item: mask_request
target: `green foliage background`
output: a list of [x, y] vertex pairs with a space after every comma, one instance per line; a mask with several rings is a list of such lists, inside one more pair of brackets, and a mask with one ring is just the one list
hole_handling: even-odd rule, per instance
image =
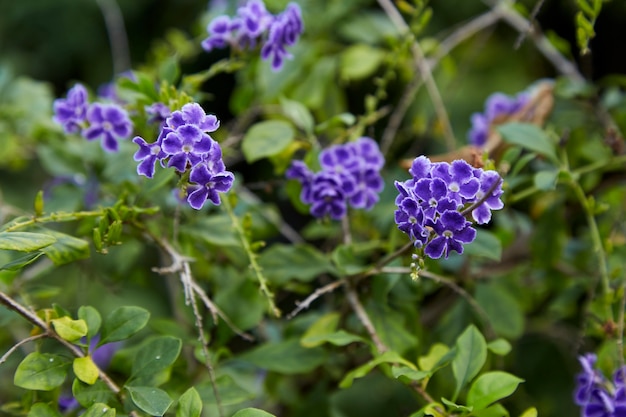
[[[273, 316], [251, 268], [247, 251], [227, 211], [215, 207], [198, 213], [177, 205], [166, 186], [173, 176], [162, 170], [151, 183], [136, 176], [132, 144], [126, 143], [119, 155], [105, 155], [95, 143], [64, 135], [52, 121], [52, 100], [80, 80], [93, 90], [115, 78], [107, 33], [97, 1], [40, 0], [4, 2], [0, 8], [0, 224], [19, 216], [31, 216], [38, 191], [45, 190], [45, 213], [95, 210], [99, 213], [30, 230], [58, 237], [60, 254], [39, 254], [21, 271], [0, 271], [0, 289], [38, 310], [49, 309], [75, 318], [80, 306], [93, 306], [104, 318], [120, 306], [137, 306], [151, 313], [147, 326], [127, 340], [108, 371], [116, 381], [132, 380], [135, 354], [168, 336], [182, 340], [182, 350], [166, 368], [142, 376], [144, 385], [158, 387], [177, 399], [194, 386], [208, 415], [216, 415], [216, 398], [206, 371], [191, 309], [185, 303], [178, 276], [157, 274], [154, 270], [171, 262], [153, 237], [176, 238], [177, 251], [193, 258], [193, 276], [236, 327], [255, 336], [255, 343], [236, 335], [223, 319], [216, 322], [203, 310], [221, 401], [228, 415], [246, 407], [262, 408], [280, 416], [408, 416], [425, 405], [408, 381], [424, 381], [415, 369], [390, 366], [404, 360], [427, 372], [451, 348], [484, 343], [482, 362], [471, 356], [481, 378], [493, 371], [505, 371], [525, 381], [502, 404], [516, 417], [533, 405], [542, 417], [578, 415], [572, 399], [578, 354], [595, 350], [607, 375], [618, 363], [619, 321], [624, 284], [626, 184], [624, 159], [617, 146], [626, 128], [626, 58], [613, 47], [624, 34], [618, 23], [626, 19], [626, 4], [614, 0], [603, 4], [590, 45], [591, 55], [580, 56], [576, 44], [576, 4], [564, 1], [546, 2], [535, 19], [565, 57], [575, 62], [587, 81], [578, 83], [559, 75], [528, 36], [515, 48], [520, 34], [502, 22], [479, 32], [443, 56], [433, 73], [459, 147], [464, 146], [471, 113], [482, 111], [485, 98], [497, 90], [513, 95], [540, 79], [555, 78], [555, 106], [543, 133], [559, 163], [517, 146], [497, 163], [509, 162], [504, 211], [494, 213], [494, 222], [467, 253], [441, 262], [427, 261], [424, 269], [434, 275], [413, 281], [406, 273], [373, 274], [353, 284], [381, 339], [399, 357], [385, 357], [374, 368], [372, 344], [339, 288], [289, 320], [283, 317], [311, 293], [339, 277], [357, 275], [407, 242], [393, 222], [394, 181], [408, 178], [398, 161], [446, 151], [443, 126], [424, 87], [416, 95], [387, 155], [382, 201], [370, 212], [351, 212], [353, 245], [343, 245], [340, 224], [312, 220], [297, 202], [297, 191], [283, 181], [283, 171], [296, 154], [316, 160], [312, 136], [325, 145], [363, 134], [380, 139], [395, 107], [415, 75], [408, 49], [375, 1], [301, 1], [306, 31], [280, 75], [256, 57], [236, 57], [233, 67], [206, 80], [179, 77], [204, 71], [229, 52], [204, 53], [197, 47], [212, 16], [205, 1], [119, 0], [127, 29], [132, 67], [147, 77], [183, 87], [223, 122], [215, 138], [222, 143], [232, 136], [243, 136], [243, 145], [224, 149], [226, 161], [241, 185], [233, 193], [234, 214], [261, 267], [283, 318]], [[416, 35], [427, 57], [436, 56], [438, 44], [467, 20], [489, 10], [483, 2], [445, 0], [428, 3], [433, 16], [419, 28], [426, 9], [414, 16]], [[60, 391], [71, 391], [71, 382], [53, 391], [28, 391], [13, 385], [16, 367], [35, 347], [27, 344], [0, 366], [0, 413], [23, 416], [34, 401], [53, 404]], [[428, 392], [438, 403], [442, 397], [466, 405], [472, 396], [452, 363], [428, 380]], [[29, 336], [30, 328], [14, 312], [0, 308], [0, 353]], [[607, 294], [600, 288], [598, 258], [585, 207], [595, 216], [606, 258], [610, 290]], [[271, 134], [282, 134], [291, 147], [270, 151], [249, 126], [272, 119]], [[109, 235], [107, 254], [97, 252], [91, 237], [94, 227]], [[36, 342], [40, 352], [68, 357], [54, 340]], [[15, 251], [0, 251], [0, 266], [19, 259]], [[524, 15], [530, 14], [535, 2], [518, 2], [515, 7]], [[296, 231], [305, 241], [290, 243], [284, 225]], [[408, 253], [389, 266], [406, 268], [411, 261]], [[268, 10], [281, 11], [287, 1], [267, 1]], [[129, 91], [141, 87], [118, 77], [117, 85]], [[112, 224], [121, 216], [122, 231], [112, 239]], [[511, 343], [510, 353], [488, 343]], [[136, 126], [140, 134], [151, 134], [146, 123]], [[85, 207], [95, 189], [98, 203]], [[605, 129], [607, 114], [616, 132]], [[158, 205], [159, 213], [140, 211]], [[401, 11], [414, 7], [398, 1]], [[442, 285], [441, 275], [456, 285]], [[458, 296], [459, 287], [470, 297]]]

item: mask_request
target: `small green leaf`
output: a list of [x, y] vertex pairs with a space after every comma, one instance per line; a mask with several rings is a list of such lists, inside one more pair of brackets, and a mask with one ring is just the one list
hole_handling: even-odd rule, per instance
[[25, 232], [0, 232], [0, 250], [10, 250], [26, 252], [32, 252], [49, 246], [56, 242], [56, 238], [48, 234]]
[[446, 354], [450, 352], [450, 348], [442, 343], [436, 343], [431, 345], [430, 349], [427, 355], [419, 357], [418, 362], [420, 369], [427, 371], [435, 371], [437, 368], [437, 364], [441, 365], [441, 361], [445, 356]]
[[86, 410], [80, 417], [116, 417], [116, 409], [107, 405], [103, 403], [95, 403]]
[[176, 413], [176, 417], [200, 417], [201, 415], [203, 405], [200, 396], [195, 388], [191, 387], [181, 396], [178, 402], [178, 408]]
[[472, 405], [477, 411], [485, 408], [492, 403], [509, 396], [515, 391], [520, 383], [524, 380], [505, 372], [499, 371], [492, 371], [484, 374], [477, 378], [471, 386], [467, 396], [467, 401], [468, 405]]
[[448, 411], [456, 413], [462, 413], [471, 412], [473, 409], [473, 407], [468, 407], [461, 405], [459, 405], [442, 397], [441, 400], [443, 404], [447, 407]]
[[248, 408], [240, 410], [239, 411], [235, 413], [232, 417], [275, 417], [274, 415], [267, 412], [266, 411], [255, 408]]
[[455, 401], [462, 388], [477, 375], [485, 362], [487, 355], [487, 349], [484, 337], [474, 325], [470, 325], [459, 337], [456, 342], [457, 353], [452, 362], [452, 368], [456, 382], [456, 386], [453, 401]]
[[559, 170], [545, 170], [536, 173], [533, 178], [534, 186], [540, 190], [544, 191], [555, 190], [557, 183], [557, 179], [559, 175]]
[[37, 403], [32, 406], [27, 415], [27, 417], [62, 417], [61, 413], [55, 408], [46, 403]]
[[506, 355], [510, 352], [512, 348], [510, 343], [506, 339], [499, 338], [488, 343], [487, 346], [488, 349], [495, 354], [502, 356]]
[[131, 375], [131, 380], [144, 377], [150, 376], [167, 368], [173, 364], [180, 353], [182, 346], [182, 341], [177, 338], [169, 336], [162, 336], [150, 340], [142, 345], [136, 355], [133, 363]]
[[32, 263], [44, 254], [42, 253], [44, 252], [38, 251], [36, 252], [31, 252], [24, 255], [8, 263], [7, 263], [0, 267], [0, 271], [4, 270], [15, 271], [19, 270], [28, 265]]
[[354, 380], [365, 376], [377, 366], [383, 363], [391, 363], [404, 365], [410, 369], [416, 370], [416, 366], [409, 362], [393, 351], [387, 351], [381, 355], [358, 367], [347, 373], [339, 384], [340, 388], [347, 388], [351, 386]]
[[345, 49], [341, 56], [339, 69], [341, 79], [346, 80], [360, 80], [369, 77], [376, 71], [383, 61], [385, 57], [385, 53], [382, 49], [373, 47], [366, 44], [356, 44]]
[[14, 377], [14, 384], [24, 389], [48, 391], [60, 386], [65, 380], [70, 361], [61, 356], [52, 354], [33, 352], [26, 356], [16, 369]]
[[100, 403], [111, 404], [115, 402], [115, 395], [105, 383], [101, 380], [97, 380], [93, 385], [86, 384], [75, 378], [72, 385], [72, 395], [74, 396], [81, 406], [87, 408], [96, 403]]
[[511, 122], [497, 127], [497, 129], [505, 141], [535, 152], [550, 158], [553, 162], [558, 163], [558, 158], [556, 154], [555, 147], [548, 135], [540, 128], [532, 124], [527, 123]]
[[99, 372], [98, 368], [93, 361], [91, 357], [87, 356], [85, 357], [75, 358], [73, 362], [73, 369], [74, 373], [79, 380], [90, 385], [94, 384], [98, 380]]
[[333, 333], [336, 329], [340, 319], [340, 313], [330, 313], [322, 316], [318, 319], [309, 327], [300, 340], [301, 345], [308, 348], [318, 346], [324, 343], [317, 341], [319, 337]]
[[358, 342], [368, 343], [367, 340], [357, 335], [349, 333], [344, 330], [339, 330], [335, 332], [308, 337], [305, 340], [304, 337], [301, 341], [302, 346], [309, 347], [313, 347], [318, 346], [325, 343], [329, 343], [336, 346], [343, 346], [347, 345], [351, 343]]
[[172, 400], [166, 392], [156, 387], [141, 387], [125, 386], [126, 390], [130, 393], [131, 398], [134, 404], [143, 411], [153, 416], [163, 416], [173, 402]]
[[309, 134], [313, 132], [314, 124], [314, 120], [312, 115], [308, 108], [298, 101], [287, 99], [281, 96], [280, 102], [283, 112], [298, 128]]
[[81, 306], [78, 310], [78, 318], [83, 320], [86, 322], [88, 330], [87, 335], [90, 339], [97, 334], [100, 328], [102, 321], [101, 315], [99, 313], [94, 307], [90, 306]]
[[80, 319], [78, 320], [74, 320], [66, 316], [64, 316], [57, 319], [50, 320], [56, 332], [60, 336], [64, 339], [71, 342], [78, 340], [82, 337], [86, 335], [88, 331], [87, 324], [84, 320]]
[[520, 417], [536, 417], [538, 416], [538, 412], [536, 408], [534, 407], [530, 407], [521, 414]]
[[404, 378], [410, 381], [418, 382], [422, 380], [431, 376], [431, 373], [427, 371], [416, 370], [405, 366], [393, 366], [392, 369], [392, 373], [395, 378]]
[[100, 345], [126, 339], [133, 335], [143, 328], [148, 322], [150, 315], [148, 311], [142, 308], [133, 306], [124, 306], [116, 309], [106, 318], [102, 327]]
[[271, 120], [258, 123], [252, 126], [247, 132], [243, 139], [242, 146], [242, 150], [247, 162], [251, 163], [267, 157], [277, 155], [287, 148], [294, 139], [295, 133], [291, 125], [285, 121], [275, 120]]
[[284, 374], [294, 374], [308, 372], [325, 362], [326, 358], [326, 354], [324, 350], [318, 347], [309, 349], [301, 346], [298, 339], [292, 339], [276, 343], [267, 343], [240, 356], [240, 359], [250, 362], [264, 369]]
[[197, 385], [198, 392], [204, 404], [211, 405], [216, 405], [219, 403], [225, 406], [239, 404], [252, 399], [256, 397], [256, 394], [243, 387], [232, 377], [230, 375], [224, 374], [216, 378], [217, 391], [219, 394], [219, 402], [215, 397], [214, 389], [208, 381]]

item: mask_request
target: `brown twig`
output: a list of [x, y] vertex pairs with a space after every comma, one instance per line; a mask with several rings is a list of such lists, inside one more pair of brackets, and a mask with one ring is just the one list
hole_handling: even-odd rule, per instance
[[18, 342], [7, 351], [0, 359], [0, 365], [4, 363], [10, 356], [16, 350], [23, 345], [36, 340], [43, 338], [48, 337], [48, 335], [44, 333], [40, 334], [39, 334], [28, 337], [25, 339], [21, 340]]
[[296, 316], [300, 312], [309, 308], [312, 302], [313, 302], [321, 296], [325, 294], [333, 291], [337, 288], [342, 285], [342, 281], [334, 281], [329, 284], [317, 289], [304, 300], [296, 303], [297, 307], [293, 311], [287, 315], [287, 319], [291, 319]]

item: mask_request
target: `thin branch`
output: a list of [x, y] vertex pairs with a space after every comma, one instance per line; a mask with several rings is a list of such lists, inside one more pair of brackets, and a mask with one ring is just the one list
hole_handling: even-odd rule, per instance
[[0, 359], [0, 365], [4, 363], [10, 356], [13, 353], [20, 347], [23, 345], [36, 340], [43, 338], [48, 337], [48, 335], [44, 333], [40, 334], [28, 337], [18, 342], [7, 351]]
[[626, 381], [626, 369], [624, 361], [624, 324], [626, 304], [626, 286], [623, 281], [621, 288], [622, 296], [620, 302], [618, 316], [618, 322], [617, 347], [620, 366], [620, 370], [623, 381]]
[[539, 0], [535, 5], [532, 10], [529, 17], [529, 23], [527, 31], [520, 32], [518, 37], [514, 45], [514, 49], [518, 49], [521, 45], [530, 31], [532, 30], [534, 21], [542, 6], [543, 6], [544, 0]]
[[115, 0], [96, 0], [103, 16], [110, 44], [113, 64], [114, 75], [118, 75], [131, 68], [130, 57], [128, 42], [123, 16], [118, 4]]
[[301, 311], [309, 308], [312, 302], [319, 298], [321, 296], [327, 293], [330, 293], [343, 284], [342, 281], [334, 281], [329, 284], [317, 289], [304, 300], [296, 303], [297, 307], [290, 313], [285, 317], [289, 320], [296, 316]]
[[[423, 51], [418, 41], [415, 39], [412, 43], [411, 50], [414, 60], [414, 64], [418, 70], [429, 94], [438, 118], [443, 127], [444, 136], [448, 150], [452, 150], [456, 147], [456, 143], [453, 131], [448, 114], [437, 86], [432, 75], [431, 67], [425, 59]], [[400, 30], [402, 34], [411, 34], [410, 29], [399, 12], [390, 0], [377, 0], [381, 7], [395, 26]]]
[[346, 295], [349, 303], [359, 320], [363, 325], [370, 336], [379, 354], [381, 354], [389, 350], [389, 349], [382, 341], [378, 335], [376, 330], [372, 322], [360, 301], [356, 292], [348, 280], [344, 278], [340, 281], [343, 285], [346, 291]]
[[[31, 323], [43, 330], [44, 336], [52, 338], [56, 340], [63, 345], [74, 354], [75, 357], [81, 358], [85, 356], [84, 352], [77, 346], [64, 339], [54, 331], [54, 329], [41, 319], [32, 311], [28, 309], [3, 292], [0, 291], [0, 303], [4, 305], [9, 309], [17, 313]], [[100, 378], [109, 388], [113, 392], [117, 395], [119, 395], [121, 390], [109, 376], [105, 372], [98, 368], [99, 376]]]

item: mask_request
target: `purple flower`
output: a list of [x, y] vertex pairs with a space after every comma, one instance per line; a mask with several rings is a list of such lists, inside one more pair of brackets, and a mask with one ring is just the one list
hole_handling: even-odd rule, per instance
[[581, 407], [581, 417], [626, 417], [626, 394], [623, 377], [623, 372], [619, 369], [615, 372], [612, 385], [594, 366], [597, 359], [595, 354], [590, 353], [579, 357], [579, 361], [582, 367], [582, 372], [577, 375], [577, 385], [574, 396], [574, 402]]
[[507, 117], [516, 113], [524, 107], [528, 101], [529, 95], [525, 92], [513, 97], [500, 93], [495, 93], [488, 97], [485, 103], [485, 108], [484, 113], [474, 113], [471, 117], [471, 122], [472, 126], [468, 134], [468, 138], [470, 143], [475, 146], [482, 147], [486, 144], [489, 134], [490, 126], [494, 124], [501, 123], [503, 117]]
[[346, 198], [342, 182], [338, 175], [326, 171], [322, 171], [315, 174], [311, 184], [311, 214], [318, 218], [322, 218], [327, 215], [334, 220], [339, 220], [347, 213]]
[[163, 161], [168, 155], [163, 151], [162, 146], [163, 138], [172, 130], [165, 128], [161, 130], [158, 139], [153, 143], [147, 143], [142, 137], [137, 136], [132, 140], [140, 147], [135, 153], [133, 157], [135, 161], [142, 161], [138, 164], [137, 171], [138, 175], [143, 175], [149, 178], [152, 178], [154, 174], [156, 161]]
[[273, 71], [279, 71], [282, 67], [284, 60], [292, 57], [290, 53], [286, 50], [286, 46], [291, 46], [295, 44], [303, 30], [303, 23], [299, 6], [294, 3], [290, 3], [285, 11], [276, 17], [269, 28], [269, 33], [268, 38], [261, 50], [261, 57], [265, 60], [270, 59]]
[[[301, 200], [307, 204], [311, 204], [311, 213], [316, 217], [323, 217], [327, 215], [334, 219], [339, 219], [346, 213], [348, 204], [354, 208], [370, 210], [378, 201], [380, 193], [384, 187], [384, 183], [379, 171], [384, 164], [384, 158], [380, 151], [376, 142], [372, 138], [363, 137], [353, 142], [332, 146], [322, 151], [319, 156], [319, 160], [322, 171], [314, 175], [302, 161], [294, 161], [286, 173], [287, 178], [298, 180], [302, 185]], [[329, 189], [323, 189], [324, 185]]]
[[82, 84], [77, 84], [68, 91], [66, 99], [56, 99], [53, 104], [54, 110], [54, 115], [53, 120], [57, 123], [61, 125], [66, 133], [79, 133], [86, 120], [88, 104], [88, 96], [87, 91]]
[[102, 139], [101, 144], [104, 150], [111, 152], [116, 152], [118, 148], [117, 140], [126, 138], [131, 134], [133, 126], [125, 110], [116, 104], [108, 104], [92, 103], [87, 111], [87, 116], [90, 126], [83, 131], [83, 136], [88, 140]]
[[214, 132], [219, 126], [219, 122], [214, 115], [206, 115], [203, 109], [196, 103], [192, 103], [184, 105], [182, 110], [173, 112], [166, 120], [166, 125], [170, 130], [164, 138], [161, 146], [164, 152], [169, 156], [168, 167], [173, 167], [180, 172], [184, 172], [187, 169], [188, 165], [192, 168], [202, 160], [204, 155], [208, 153], [213, 146], [217, 144], [206, 132]]
[[417, 201], [411, 198], [405, 198], [398, 204], [398, 208], [395, 212], [395, 221], [401, 231], [407, 234], [417, 247], [423, 246], [428, 240], [429, 233], [424, 224], [424, 216], [423, 211], [417, 202]]
[[225, 171], [225, 167], [222, 160], [221, 150], [219, 144], [215, 143], [210, 153], [206, 155], [202, 162], [192, 169], [190, 175], [190, 182], [195, 183], [188, 187], [188, 195], [187, 200], [191, 207], [197, 210], [201, 209], [206, 201], [210, 200], [213, 204], [218, 205], [222, 202], [218, 193], [228, 192], [231, 188], [234, 180], [234, 176], [230, 171]]
[[474, 174], [480, 183], [480, 187], [475, 196], [475, 201], [480, 201], [485, 195], [494, 185], [497, 181], [499, 183], [491, 193], [484, 201], [483, 203], [472, 211], [472, 218], [479, 224], [487, 224], [491, 219], [491, 210], [498, 210], [503, 208], [504, 204], [500, 198], [503, 193], [502, 188], [502, 178], [494, 171], [485, 171], [479, 168], [474, 170]]
[[491, 210], [501, 209], [504, 205], [500, 199], [502, 193], [501, 184], [502, 180], [497, 172], [473, 168], [464, 160], [456, 160], [451, 163], [443, 162], [433, 163], [425, 156], [416, 157], [409, 171], [413, 177], [403, 182], [394, 182], [399, 193], [395, 200], [396, 205], [395, 220], [399, 229], [408, 235], [417, 248], [424, 246], [424, 254], [434, 259], [438, 259], [442, 256], [448, 257], [451, 251], [463, 254], [463, 245], [471, 242], [476, 238], [476, 233], [462, 211], [482, 199], [486, 193], [491, 192], [479, 206], [472, 210], [473, 219], [480, 224], [489, 222], [491, 218]]
[[445, 163], [437, 163], [433, 165], [432, 172], [432, 177], [442, 179], [446, 184], [448, 191], [448, 198], [454, 201], [459, 205], [462, 205], [474, 198], [480, 187], [480, 182], [474, 176], [473, 167], [463, 160], [454, 160], [451, 164]]
[[447, 258], [451, 250], [461, 254], [463, 253], [463, 244], [471, 243], [476, 238], [476, 231], [471, 227], [471, 223], [464, 218], [459, 212], [448, 210], [443, 213], [436, 221], [428, 220], [425, 223], [432, 228], [437, 236], [426, 245], [424, 253], [433, 259], [439, 259], [443, 254]]
[[264, 41], [261, 52], [262, 59], [271, 59], [273, 70], [278, 71], [282, 66], [285, 59], [292, 56], [286, 51], [286, 46], [294, 46], [303, 30], [303, 25], [300, 8], [296, 3], [290, 3], [284, 11], [276, 16], [268, 12], [262, 0], [251, 0], [237, 9], [237, 15], [233, 18], [223, 15], [216, 17], [207, 27], [208, 37], [202, 41], [202, 48], [209, 51], [229, 46], [242, 50], [255, 48], [260, 40]]
[[171, 111], [169, 107], [162, 103], [158, 102], [146, 107], [145, 108], [146, 113], [151, 117], [148, 119], [148, 123], [156, 123], [160, 124], [164, 123], [167, 118], [171, 115]]

